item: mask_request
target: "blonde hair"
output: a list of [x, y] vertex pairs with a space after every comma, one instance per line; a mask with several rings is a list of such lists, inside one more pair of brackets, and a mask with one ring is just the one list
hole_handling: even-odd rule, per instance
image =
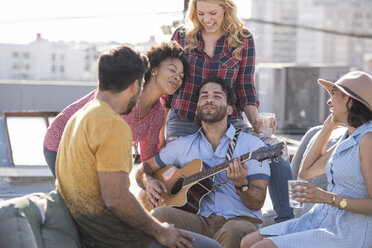
[[243, 32], [243, 23], [237, 16], [237, 8], [235, 4], [232, 0], [190, 0], [189, 7], [187, 13], [188, 20], [186, 32], [186, 37], [190, 42], [185, 46], [185, 50], [188, 52], [198, 47], [197, 33], [203, 29], [203, 27], [198, 19], [196, 5], [197, 1], [203, 1], [205, 2], [218, 4], [224, 8], [225, 12], [224, 18], [223, 22], [221, 26], [223, 30], [227, 33], [227, 42], [230, 47], [235, 48], [231, 56], [236, 59], [241, 59], [240, 53], [244, 47], [243, 37], [244, 38], [250, 37], [251, 33], [245, 34]]

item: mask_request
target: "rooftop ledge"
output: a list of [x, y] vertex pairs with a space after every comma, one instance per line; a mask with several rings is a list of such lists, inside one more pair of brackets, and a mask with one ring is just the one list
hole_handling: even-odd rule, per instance
[[48, 166], [16, 166], [14, 167], [5, 167], [0, 168], [0, 177], [29, 177], [38, 178], [42, 177], [48, 178], [53, 176]]
[[97, 84], [97, 82], [85, 81], [64, 81], [42, 80], [0, 80], [0, 84], [23, 85], [61, 85], [88, 86], [96, 86]]

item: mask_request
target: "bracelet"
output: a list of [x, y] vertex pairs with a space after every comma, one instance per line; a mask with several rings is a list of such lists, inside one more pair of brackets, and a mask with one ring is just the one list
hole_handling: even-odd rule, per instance
[[334, 205], [335, 206], [336, 199], [336, 195], [334, 193], [332, 196], [332, 203], [331, 205], [332, 209]]

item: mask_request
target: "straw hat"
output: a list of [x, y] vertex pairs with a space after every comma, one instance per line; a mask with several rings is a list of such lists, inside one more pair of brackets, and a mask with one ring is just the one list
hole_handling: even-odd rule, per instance
[[350, 72], [346, 74], [339, 79], [335, 83], [322, 79], [318, 79], [318, 83], [326, 89], [330, 95], [334, 87], [336, 87], [344, 93], [349, 96], [359, 101], [368, 107], [372, 112], [372, 77], [368, 74], [364, 72], [360, 71], [353, 71], [355, 72]]

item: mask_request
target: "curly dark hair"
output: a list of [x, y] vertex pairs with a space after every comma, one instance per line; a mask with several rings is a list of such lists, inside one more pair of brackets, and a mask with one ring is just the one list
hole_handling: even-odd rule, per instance
[[100, 90], [104, 90], [114, 92], [120, 92], [124, 90], [130, 86], [136, 79], [141, 86], [143, 77], [148, 67], [148, 61], [146, 57], [128, 46], [119, 46], [107, 52], [100, 55], [98, 62], [98, 79], [99, 77], [98, 87]]
[[182, 80], [182, 84], [181, 87], [183, 87], [189, 74], [189, 65], [187, 60], [186, 59], [186, 54], [183, 48], [175, 41], [172, 41], [168, 42], [163, 42], [158, 45], [155, 45], [151, 46], [149, 50], [145, 52], [145, 53], [148, 58], [150, 66], [149, 70], [146, 72], [145, 77], [145, 83], [148, 81], [151, 75], [151, 72], [153, 68], [158, 67], [161, 62], [168, 58], [178, 58], [182, 63], [183, 64], [184, 76]]
[[[357, 128], [365, 123], [366, 123], [372, 120], [372, 111], [365, 105], [359, 101], [353, 98], [349, 97], [349, 99], [347, 103], [346, 102], [346, 106], [348, 110], [348, 115], [347, 120], [349, 124], [353, 127]], [[350, 102], [352, 102], [352, 106], [350, 108], [349, 105]]]

